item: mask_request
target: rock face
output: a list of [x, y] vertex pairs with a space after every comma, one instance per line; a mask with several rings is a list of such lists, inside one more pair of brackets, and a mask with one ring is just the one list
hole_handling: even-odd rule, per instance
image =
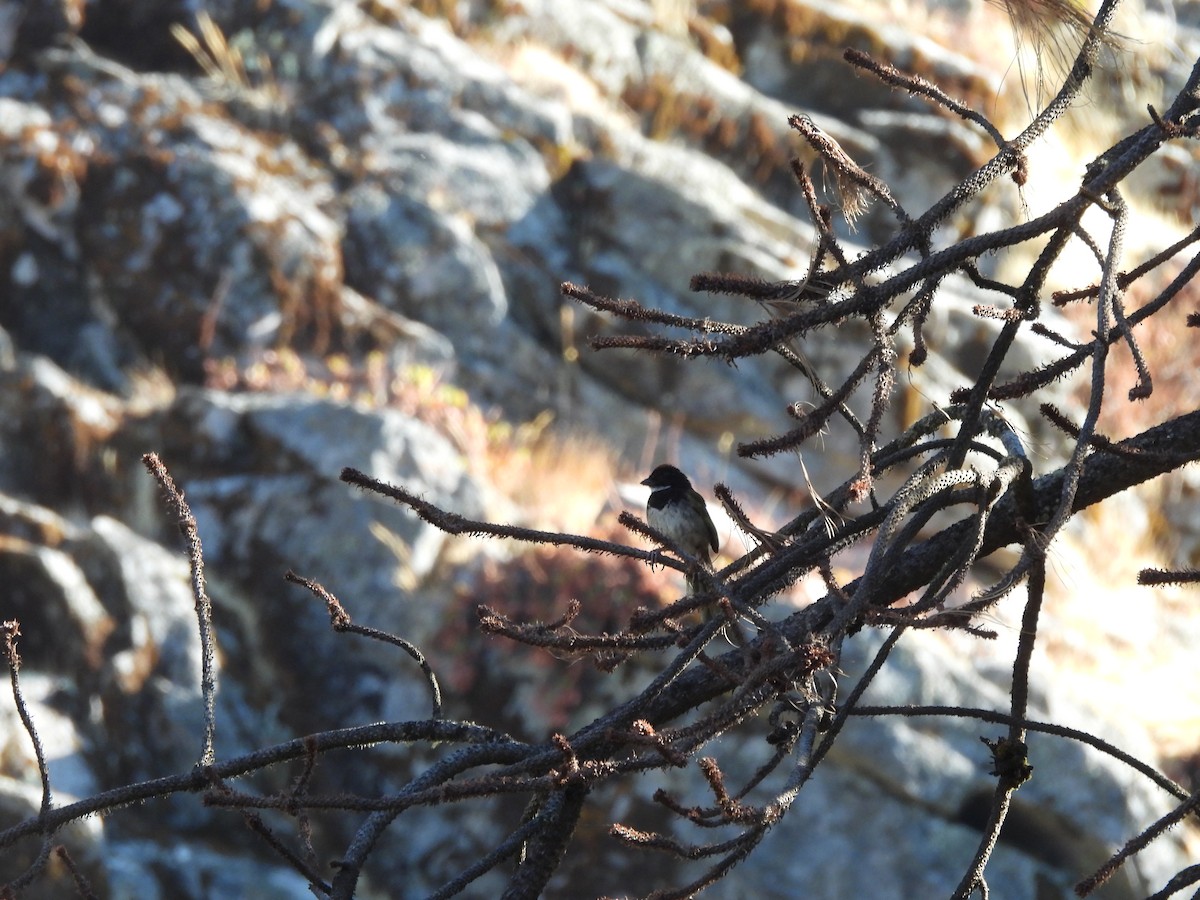
[[[185, 491], [202, 533], [218, 637], [218, 758], [330, 728], [427, 717], [430, 700], [416, 664], [396, 648], [331, 632], [320, 602], [281, 576], [290, 569], [323, 583], [360, 623], [400, 635], [439, 658], [453, 716], [534, 736], [582, 722], [647, 673], [623, 670], [610, 680], [478, 635], [473, 608], [497, 595], [540, 621], [599, 583], [619, 584], [589, 607], [631, 609], [655, 594], [640, 568], [591, 570], [560, 555], [547, 562], [458, 538], [337, 480], [348, 465], [468, 517], [521, 517], [548, 468], [583, 479], [563, 443], [506, 496], [491, 476], [537, 444], [503, 436], [522, 429], [600, 438], [629, 471], [651, 453], [752, 494], [840, 482], [858, 450], [841, 436], [804, 458], [733, 465], [728, 446], [787, 429], [786, 406], [814, 398], [795, 370], [764, 356], [732, 368], [645, 355], [592, 354], [585, 340], [631, 328], [563, 300], [562, 280], [686, 316], [751, 323], [763, 315], [744, 301], [687, 290], [693, 273], [728, 270], [772, 280], [804, 278], [814, 235], [787, 161], [802, 149], [786, 119], [805, 111], [913, 210], [923, 210], [991, 153], [975, 131], [847, 70], [839, 55], [847, 42], [914, 70], [974, 102], [1009, 89], [999, 70], [846, 8], [817, 2], [707, 3], [679, 29], [636, 2], [420, 4], [308, 0], [152, 3], [0, 2], [0, 584], [0, 618], [21, 620], [25, 696], [48, 753], [56, 802], [193, 768], [201, 752], [200, 652], [185, 549], [138, 457], [157, 451]], [[805, 812], [775, 828], [757, 860], [712, 890], [711, 896], [903, 897], [949, 895], [978, 839], [978, 799], [991, 789], [978, 723], [880, 719], [855, 723], [812, 785]], [[113, 897], [302, 896], [307, 882], [240, 830], [240, 820], [184, 795], [80, 822], [59, 836], [99, 891]], [[1055, 896], [1168, 807], [1163, 798], [1106, 755], [1038, 735], [1038, 771], [988, 876], [997, 896]], [[485, 815], [429, 809], [381, 838], [362, 896], [425, 896], [478, 858], [522, 810]], [[899, 647], [871, 702], [1004, 706], [1007, 682], [969, 662], [961, 645], [915, 642]], [[974, 288], [949, 280], [926, 332], [937, 353], [902, 388], [920, 413], [972, 379], [998, 323], [973, 315]], [[585, 823], [582, 855], [567, 859], [555, 896], [643, 892], [688, 878], [686, 866], [617, 852], [601, 823]], [[0, 830], [37, 812], [40, 796], [30, 743], [9, 702], [0, 702]], [[390, 747], [321, 769], [322, 791], [377, 795], [422, 769], [431, 751]], [[1164, 841], [1099, 896], [1143, 897], [1182, 865], [1180, 844]], [[849, 369], [859, 334], [817, 331], [803, 349], [832, 383]], [[1132, 723], [1104, 723], [1111, 742], [1148, 759], [1155, 751]], [[318, 848], [345, 848], [356, 824], [333, 817], [316, 825]], [[1099, 714], [1055, 693], [1032, 716], [1068, 720]], [[891, 212], [872, 207], [857, 226], [865, 242], [891, 233]], [[38, 851], [33, 839], [0, 861], [0, 882], [17, 876]], [[847, 650], [846, 671], [866, 665], [877, 639], [865, 633]], [[1004, 197], [972, 215], [1019, 217], [1020, 202]], [[1034, 409], [1005, 410], [1039, 441]], [[683, 795], [705, 789], [694, 771], [670, 787]], [[614, 817], [646, 798], [614, 794]], [[62, 893], [54, 872], [31, 895]], [[502, 891], [496, 872], [476, 888]], [[454, 8], [450, 21], [421, 13]]]

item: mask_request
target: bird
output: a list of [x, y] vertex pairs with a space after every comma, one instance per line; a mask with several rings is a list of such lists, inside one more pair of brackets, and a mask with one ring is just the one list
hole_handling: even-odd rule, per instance
[[[712, 571], [712, 556], [719, 547], [718, 534], [703, 498], [692, 486], [686, 475], [673, 465], [660, 464], [640, 483], [652, 489], [647, 502], [646, 515], [648, 524], [673, 542], [683, 551], [696, 559], [706, 571]], [[695, 572], [686, 575], [688, 595], [693, 596], [703, 588], [703, 579]]]

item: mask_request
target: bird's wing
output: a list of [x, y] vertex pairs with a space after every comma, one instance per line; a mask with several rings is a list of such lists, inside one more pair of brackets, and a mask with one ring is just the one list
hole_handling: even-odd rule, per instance
[[717, 552], [719, 545], [719, 537], [711, 516], [708, 512], [706, 507], [703, 507], [703, 514], [710, 544], [713, 552]]

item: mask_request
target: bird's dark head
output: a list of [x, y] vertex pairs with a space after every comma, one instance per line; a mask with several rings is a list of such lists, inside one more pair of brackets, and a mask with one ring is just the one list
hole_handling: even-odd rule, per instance
[[654, 491], [666, 489], [691, 489], [690, 480], [676, 467], [668, 464], [659, 464], [641, 484], [648, 486]]

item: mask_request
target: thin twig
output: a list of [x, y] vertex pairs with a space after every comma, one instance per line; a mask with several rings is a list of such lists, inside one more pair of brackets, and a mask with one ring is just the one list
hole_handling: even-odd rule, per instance
[[201, 688], [204, 706], [204, 737], [199, 765], [210, 766], [214, 760], [216, 674], [215, 669], [215, 642], [212, 623], [212, 605], [206, 589], [202, 546], [196, 521], [181, 491], [157, 454], [149, 453], [142, 456], [143, 464], [158, 483], [187, 543], [192, 593], [194, 598], [202, 653], [202, 667]]
[[1075, 890], [1080, 897], [1085, 897], [1091, 894], [1115, 874], [1128, 858], [1137, 853], [1186, 817], [1200, 810], [1200, 789], [1129, 841], [1093, 874], [1077, 883]]
[[417, 662], [428, 684], [432, 700], [431, 719], [440, 719], [442, 715], [442, 700], [439, 682], [424, 654], [412, 643], [398, 636], [373, 628], [353, 623], [350, 616], [335, 596], [320, 584], [289, 571], [283, 576], [287, 581], [303, 586], [326, 603], [334, 631], [351, 633], [393, 645], [403, 650]]
[[38, 855], [22, 874], [8, 882], [6, 888], [16, 894], [32, 883], [40, 874], [49, 860], [52, 847], [52, 840], [57, 827], [51, 823], [52, 798], [48, 765], [43, 746], [32, 719], [21, 688], [19, 674], [21, 660], [17, 647], [17, 639], [20, 635], [20, 623], [15, 620], [7, 620], [0, 624], [0, 650], [9, 669], [11, 690], [19, 718], [33, 746], [42, 792], [39, 814], [37, 818], [43, 838]]

